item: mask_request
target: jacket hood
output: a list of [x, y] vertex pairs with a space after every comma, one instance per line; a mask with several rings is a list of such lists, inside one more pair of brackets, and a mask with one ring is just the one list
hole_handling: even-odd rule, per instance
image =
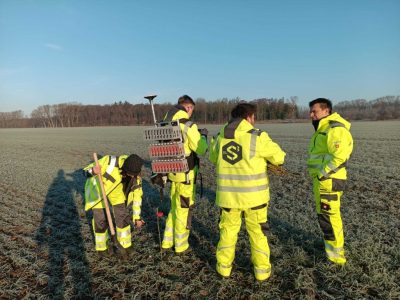
[[183, 106], [181, 110], [180, 108], [175, 114], [173, 117], [174, 120], [179, 119], [189, 119], [189, 115], [188, 114], [184, 108]]
[[224, 128], [224, 136], [225, 138], [229, 138], [231, 139], [239, 137], [245, 134], [250, 130], [254, 128], [254, 126], [246, 120], [244, 119], [239, 118], [237, 119], [233, 119], [228, 122]]
[[176, 104], [178, 105], [173, 106], [167, 113], [164, 118], [164, 121], [168, 121], [180, 119], [189, 119], [189, 116], [185, 109], [182, 105]]
[[325, 125], [331, 121], [335, 121], [343, 124], [344, 126], [345, 124], [346, 129], [350, 130], [351, 124], [351, 123], [346, 120], [337, 113], [335, 112], [330, 115], [326, 117], [319, 120], [319, 124], [318, 128], [320, 128]]
[[173, 107], [176, 108], [177, 110], [181, 110], [185, 112], [186, 112], [186, 110], [184, 106], [179, 104], [177, 104]]

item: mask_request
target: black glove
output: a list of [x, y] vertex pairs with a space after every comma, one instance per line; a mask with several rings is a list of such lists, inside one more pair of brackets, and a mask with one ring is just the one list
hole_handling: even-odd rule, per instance
[[164, 188], [164, 182], [162, 176], [163, 178], [163, 175], [159, 173], [152, 173], [151, 178], [150, 176], [151, 182], [152, 184], [160, 186], [162, 188]]
[[208, 130], [205, 128], [201, 128], [203, 129], [198, 129], [199, 133], [204, 136], [207, 137], [208, 133]]

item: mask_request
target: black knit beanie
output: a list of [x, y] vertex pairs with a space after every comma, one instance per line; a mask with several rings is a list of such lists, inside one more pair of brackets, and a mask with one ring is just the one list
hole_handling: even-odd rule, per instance
[[124, 162], [122, 168], [122, 170], [128, 174], [129, 175], [138, 175], [140, 172], [144, 162], [142, 158], [135, 154], [131, 154]]

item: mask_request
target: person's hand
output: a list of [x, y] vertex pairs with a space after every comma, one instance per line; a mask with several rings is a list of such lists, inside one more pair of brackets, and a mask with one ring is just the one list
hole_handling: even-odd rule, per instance
[[93, 175], [97, 175], [101, 173], [101, 169], [99, 165], [95, 165], [92, 169], [92, 171]]
[[268, 163], [267, 168], [268, 166], [268, 169], [272, 174], [280, 176], [287, 176], [288, 174], [287, 170], [281, 165], [275, 165]]
[[145, 224], [145, 221], [140, 219], [139, 220], [135, 220], [135, 227], [139, 229]]
[[161, 188], [165, 188], [164, 187], [163, 175], [159, 173], [153, 173], [151, 176], [151, 182], [152, 184], [160, 186]]

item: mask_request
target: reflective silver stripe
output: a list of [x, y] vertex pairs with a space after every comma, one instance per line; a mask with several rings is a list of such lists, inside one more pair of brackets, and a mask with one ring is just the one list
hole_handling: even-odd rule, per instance
[[188, 241], [186, 240], [178, 243], [175, 243], [175, 248], [183, 246], [188, 244]]
[[271, 268], [266, 269], [262, 269], [254, 268], [255, 273], [261, 274], [265, 273], [269, 273], [271, 272]]
[[341, 247], [336, 248], [329, 244], [325, 243], [325, 249], [328, 251], [339, 253], [338, 252], [344, 251], [344, 249], [345, 248]]
[[256, 145], [257, 137], [259, 137], [255, 134], [251, 134], [250, 147], [250, 159], [254, 157], [256, 152]]
[[189, 236], [189, 232], [186, 232], [182, 234], [175, 234], [175, 238], [179, 239], [186, 238]]
[[97, 235], [96, 233], [95, 237], [96, 243], [103, 242], [105, 242], [107, 239], [107, 235]]
[[222, 246], [218, 247], [218, 250], [222, 250], [226, 249], [231, 248], [234, 246], [232, 245], [230, 246]]
[[108, 166], [106, 170], [106, 174], [107, 173], [111, 175], [112, 172], [115, 166], [116, 158], [116, 156], [111, 156], [109, 165]]
[[85, 197], [86, 199], [90, 199], [91, 191], [90, 187], [88, 187], [85, 191]]
[[163, 241], [173, 241], [173, 237], [168, 236], [164, 236]]
[[341, 127], [342, 127], [346, 128], [347, 127], [343, 124], [339, 122], [335, 121], [329, 121], [329, 124], [330, 128]]
[[254, 175], [228, 174], [219, 174], [217, 175], [217, 179], [224, 180], [230, 180], [249, 181], [254, 180], [267, 178], [267, 174], [263, 172], [263, 173], [256, 174]]
[[331, 251], [326, 250], [326, 252], [329, 257], [338, 258], [343, 258], [344, 256], [338, 253]]
[[122, 231], [117, 231], [117, 237], [122, 238], [128, 237], [131, 233], [129, 229]]
[[190, 127], [193, 123], [194, 122], [189, 121], [185, 123], [184, 126], [184, 136], [187, 136], [187, 133]]
[[322, 168], [321, 167], [320, 171], [323, 176], [323, 177], [327, 177], [329, 174]]
[[218, 266], [222, 268], [232, 268], [232, 265], [224, 265], [220, 263], [218, 263]]
[[326, 154], [310, 154], [309, 157], [309, 159], [322, 159], [324, 158]]
[[133, 201], [132, 204], [134, 206], [141, 206], [141, 202], [137, 201]]
[[339, 168], [331, 162], [326, 165], [330, 168], [332, 173], [335, 173]]
[[254, 248], [255, 251], [260, 253], [263, 254], [268, 257], [269, 256], [267, 252], [255, 249]]
[[255, 192], [265, 190], [267, 190], [269, 186], [266, 184], [264, 185], [251, 187], [242, 187], [224, 186], [219, 186], [217, 187], [217, 191], [222, 192], [240, 192], [244, 193], [249, 192]]
[[96, 187], [97, 183], [97, 180], [94, 180], [90, 182], [94, 185], [90, 186], [89, 184], [88, 188], [85, 189], [85, 195], [86, 199], [90, 199], [93, 192], [93, 198], [94, 198], [98, 199], [99, 197], [98, 191]]
[[171, 227], [166, 227], [165, 230], [165, 232], [173, 232], [173, 228]]
[[[131, 244], [131, 240], [126, 241], [122, 241], [122, 240], [118, 242], [125, 248], [129, 247]], [[126, 247], [123, 246], [128, 246]]]
[[133, 210], [133, 215], [140, 215], [141, 210]]

